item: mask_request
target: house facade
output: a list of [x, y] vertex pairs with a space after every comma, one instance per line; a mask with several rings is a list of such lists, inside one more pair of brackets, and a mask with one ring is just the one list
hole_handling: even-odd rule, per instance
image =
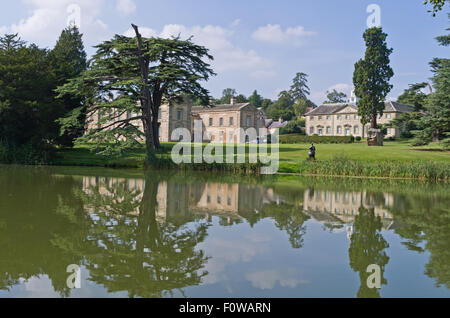
[[[178, 135], [172, 133], [178, 128], [183, 128], [188, 129], [191, 133], [192, 140], [194, 141], [195, 125], [196, 121], [200, 121], [202, 126], [202, 141], [207, 142], [232, 143], [242, 143], [249, 141], [249, 137], [240, 133], [240, 129], [246, 131], [250, 128], [254, 128], [258, 134], [260, 128], [266, 128], [265, 123], [265, 115], [263, 111], [256, 108], [247, 103], [238, 104], [233, 97], [230, 104], [224, 105], [197, 106], [193, 107], [191, 101], [187, 98], [181, 103], [172, 103], [166, 102], [161, 105], [158, 119], [159, 123], [159, 137], [161, 142], [175, 142], [179, 141]], [[97, 129], [110, 123], [101, 123], [101, 114], [97, 112], [91, 115], [87, 120], [86, 125], [86, 130]], [[121, 115], [117, 120], [123, 120], [137, 116], [136, 114], [129, 112]], [[141, 131], [143, 131], [143, 124], [141, 120], [136, 120], [131, 123]]]
[[[367, 137], [370, 124], [363, 126], [358, 115], [358, 111], [357, 104], [347, 103], [341, 104], [325, 104], [320, 106], [309, 112], [305, 115], [306, 119], [306, 131], [307, 135], [332, 136], [351, 136], [364, 138]], [[382, 116], [378, 116], [377, 122], [382, 125], [387, 124], [399, 117], [402, 113], [414, 111], [414, 106], [399, 103], [388, 100], [385, 104], [385, 108]], [[400, 129], [394, 128], [387, 128], [386, 138], [392, 137], [396, 138], [400, 136]]]
[[195, 134], [195, 122], [200, 122], [203, 128], [203, 140], [207, 142], [228, 143], [242, 143], [250, 141], [247, 136], [240, 134], [240, 129], [246, 130], [250, 128], [254, 128], [258, 134], [260, 128], [266, 128], [264, 114], [259, 110], [248, 103], [236, 103], [234, 98], [231, 98], [231, 103], [226, 105], [197, 106], [192, 108], [191, 123], [191, 132]]

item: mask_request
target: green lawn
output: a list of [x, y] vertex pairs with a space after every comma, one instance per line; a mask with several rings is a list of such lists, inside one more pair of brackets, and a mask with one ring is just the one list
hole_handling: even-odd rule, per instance
[[[441, 147], [437, 144], [433, 144], [423, 147], [412, 147], [408, 141], [392, 141], [385, 143], [383, 147], [369, 147], [364, 143], [342, 144], [316, 144], [316, 156], [318, 160], [332, 159], [337, 156], [344, 156], [351, 160], [376, 161], [383, 161], [387, 160], [398, 161], [446, 161], [450, 163], [450, 151], [443, 151]], [[284, 145], [280, 145], [280, 162], [292, 163], [307, 160], [310, 145], [306, 144], [301, 144]]]
[[[279, 173], [295, 173], [318, 175], [360, 176], [390, 178], [407, 178], [445, 180], [450, 180], [450, 152], [442, 150], [437, 143], [422, 147], [413, 147], [406, 141], [393, 141], [385, 143], [384, 147], [368, 147], [365, 143], [343, 144], [316, 144], [316, 150], [317, 162], [308, 164], [307, 160], [310, 144], [280, 144], [280, 160]], [[123, 168], [143, 168], [145, 156], [144, 147], [130, 151], [120, 158], [108, 157], [97, 155], [91, 152], [85, 147], [79, 147], [72, 149], [60, 150], [55, 164], [63, 166], [93, 166]], [[160, 162], [171, 162], [170, 156], [173, 143], [164, 143], [161, 150], [157, 154], [158, 158], [167, 159]], [[204, 164], [199, 166], [187, 165], [190, 169], [202, 170], [214, 169], [214, 166]], [[229, 165], [222, 165], [223, 169], [234, 168]], [[257, 147], [254, 145], [246, 146], [249, 147]], [[186, 165], [180, 168], [185, 169]]]
[[[418, 161], [422, 162], [427, 161], [448, 162], [450, 165], [450, 152], [442, 150], [438, 144], [431, 144], [427, 146], [419, 147], [412, 147], [408, 141], [393, 141], [385, 143], [384, 147], [369, 147], [364, 143], [342, 144], [319, 144], [315, 145], [317, 150], [316, 156], [318, 160], [328, 160], [337, 157], [345, 157], [350, 160], [367, 161], [371, 162], [380, 161]], [[129, 152], [121, 158], [109, 158], [97, 155], [91, 152], [85, 147], [79, 147], [72, 149], [59, 150], [56, 164], [70, 166], [68, 165], [81, 166], [102, 166], [106, 165], [125, 166], [141, 166], [145, 157], [144, 148]], [[306, 160], [308, 156], [310, 144], [280, 144], [280, 164], [296, 164]], [[170, 151], [174, 144], [172, 143], [162, 143], [162, 149], [158, 155], [166, 157], [170, 156]]]

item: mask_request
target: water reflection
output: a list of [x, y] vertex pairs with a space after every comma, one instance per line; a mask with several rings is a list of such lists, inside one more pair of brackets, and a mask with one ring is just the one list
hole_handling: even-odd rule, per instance
[[[107, 294], [132, 297], [162, 297], [195, 295], [196, 286], [207, 296], [225, 286], [230, 296], [237, 295], [233, 277], [248, 284], [239, 289], [249, 297], [257, 295], [257, 290], [267, 292], [261, 296], [286, 296], [313, 295], [315, 290], [325, 291], [332, 284], [337, 296], [379, 297], [383, 290], [389, 291], [389, 264], [401, 253], [397, 246], [394, 250], [385, 234], [391, 233], [400, 239], [410, 258], [429, 253], [423, 274], [434, 282], [436, 287], [445, 286], [450, 289], [450, 266], [449, 195], [445, 188], [407, 192], [394, 190], [382, 192], [358, 185], [336, 190], [334, 186], [299, 182], [286, 186], [282, 180], [260, 180], [250, 184], [246, 181], [234, 182], [230, 179], [148, 173], [142, 178], [65, 175], [44, 169], [0, 169], [0, 290], [10, 291], [6, 295], [25, 295], [19, 287], [34, 279], [49, 279], [52, 289], [62, 297], [74, 296], [77, 292], [66, 288], [67, 264], [82, 264], [92, 284], [102, 287]], [[347, 249], [345, 265], [322, 264], [323, 252], [315, 246], [325, 240], [332, 250], [343, 246]], [[367, 269], [371, 263], [382, 267], [382, 290], [367, 288]], [[359, 287], [350, 294], [339, 294], [339, 285], [348, 284], [347, 268], [358, 275]], [[322, 266], [342, 272], [342, 281], [322, 283], [315, 276], [324, 274]], [[401, 296], [409, 289], [405, 286], [393, 290], [394, 296]], [[247, 256], [240, 258], [231, 255], [244, 249]], [[327, 232], [315, 232], [315, 224], [320, 224]], [[231, 260], [239, 269], [231, 270], [226, 263]], [[230, 235], [223, 241], [218, 236]], [[345, 241], [335, 240], [344, 235]], [[247, 245], [252, 241], [259, 245]]]

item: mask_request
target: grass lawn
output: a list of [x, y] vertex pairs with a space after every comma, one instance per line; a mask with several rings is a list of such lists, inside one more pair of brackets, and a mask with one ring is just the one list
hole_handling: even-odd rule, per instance
[[[446, 161], [450, 163], [450, 151], [444, 151], [437, 144], [433, 144], [423, 147], [412, 147], [408, 141], [392, 141], [390, 142], [385, 142], [383, 147], [370, 147], [365, 143], [341, 144], [316, 144], [316, 156], [318, 160], [332, 159], [337, 156], [344, 156], [351, 160], [378, 161], [392, 160], [399, 161]], [[285, 162], [297, 162], [307, 160], [310, 144], [296, 144], [288, 145], [280, 144], [280, 161]]]
[[[345, 170], [341, 171], [342, 175], [384, 176], [383, 167], [386, 163], [386, 170], [392, 170], [391, 176], [405, 177], [410, 175], [431, 173], [425, 171], [431, 166], [426, 163], [439, 164], [438, 174], [444, 174], [446, 179], [450, 174], [450, 151], [443, 151], [437, 143], [422, 147], [412, 147], [408, 141], [387, 141], [383, 147], [368, 147], [366, 143], [340, 144], [315, 144], [317, 151], [316, 155], [318, 164], [306, 164], [310, 144], [280, 144], [280, 167], [279, 172], [288, 173], [299, 173], [301, 169], [306, 175], [310, 170], [312, 174], [332, 174], [348, 162], [354, 163]], [[58, 151], [58, 158], [55, 164], [65, 166], [92, 166], [126, 168], [138, 168], [143, 166], [145, 157], [144, 147], [128, 152], [121, 158], [106, 157], [97, 155], [91, 152], [85, 147], [79, 147], [72, 149], [66, 149]], [[171, 150], [175, 143], [162, 143], [162, 149], [156, 154], [160, 158], [170, 158]], [[343, 158], [347, 162], [337, 163], [338, 158]], [[398, 172], [406, 168], [409, 172]], [[251, 148], [257, 145], [250, 145]], [[389, 167], [389, 163], [394, 166]], [[431, 172], [435, 176], [436, 172]], [[432, 171], [436, 170], [432, 167]]]

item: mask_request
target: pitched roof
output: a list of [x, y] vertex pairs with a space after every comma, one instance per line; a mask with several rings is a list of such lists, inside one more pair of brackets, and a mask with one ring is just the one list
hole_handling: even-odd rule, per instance
[[211, 112], [232, 111], [238, 111], [245, 107], [250, 105], [250, 103], [242, 103], [238, 104], [227, 104], [211, 106], [196, 106], [192, 107], [192, 112], [194, 113], [207, 112]]
[[271, 129], [282, 128], [286, 126], [288, 124], [287, 120], [286, 122], [273, 121], [275, 122], [273, 122], [266, 128]]
[[339, 103], [341, 104], [327, 104], [321, 105], [315, 108], [311, 111], [305, 114], [305, 116], [320, 115], [333, 114], [338, 111], [344, 108], [350, 104], [345, 104]]
[[[402, 112], [411, 112], [415, 110], [415, 106], [406, 104], [398, 103], [399, 102], [390, 101], [389, 103], [393, 110], [391, 111]], [[388, 105], [386, 105], [386, 112], [387, 111]], [[386, 104], [388, 104], [387, 102]]]
[[[306, 116], [323, 115], [329, 115], [334, 114], [338, 112], [348, 106], [357, 109], [357, 105], [352, 104], [348, 103], [340, 103], [338, 104], [323, 104], [304, 115]], [[392, 101], [385, 101], [385, 108], [384, 112], [411, 112], [415, 110], [415, 106], [400, 103]]]

